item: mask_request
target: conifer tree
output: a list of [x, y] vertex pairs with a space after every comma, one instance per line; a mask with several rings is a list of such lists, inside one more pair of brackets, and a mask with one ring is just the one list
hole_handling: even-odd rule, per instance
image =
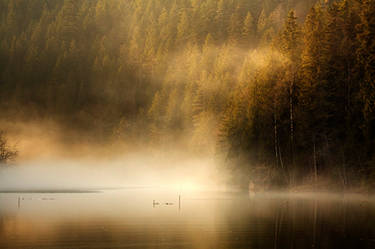
[[364, 109], [363, 111], [366, 118], [371, 122], [373, 122], [372, 118], [375, 111], [375, 32], [373, 28], [375, 24], [375, 1], [371, 0], [365, 0], [361, 7], [362, 10], [360, 14], [360, 18], [361, 22], [358, 26], [358, 34], [357, 38], [359, 43], [358, 51], [357, 49], [358, 60], [362, 67], [362, 72], [361, 93], [364, 103]]
[[255, 32], [254, 27], [254, 20], [250, 12], [248, 12], [244, 20], [242, 32], [242, 36], [244, 41], [244, 43], [249, 44], [253, 42], [254, 42], [254, 36]]

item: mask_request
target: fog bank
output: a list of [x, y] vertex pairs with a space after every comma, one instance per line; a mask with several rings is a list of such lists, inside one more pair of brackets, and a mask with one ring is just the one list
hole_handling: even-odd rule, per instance
[[58, 158], [54, 159], [34, 160], [17, 164], [13, 166], [0, 168], [0, 190], [5, 191], [21, 190], [25, 191], [62, 190], [100, 190], [104, 188], [150, 187], [155, 188], [171, 188], [179, 191], [224, 189], [224, 180], [217, 169], [213, 160], [208, 158], [190, 158], [182, 156], [178, 157], [174, 156], [168, 157], [135, 153], [130, 155], [107, 160], [91, 158], [69, 160]]

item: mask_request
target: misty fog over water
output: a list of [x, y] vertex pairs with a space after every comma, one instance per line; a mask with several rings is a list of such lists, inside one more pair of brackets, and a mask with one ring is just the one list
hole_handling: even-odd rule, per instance
[[271, 248], [375, 248], [375, 79], [375, 0], [36, 0], [30, 1], [0, 0], [0, 248], [174, 248], [208, 249]]
[[[356, 197], [346, 197], [329, 194], [300, 195], [271, 194], [252, 197], [239, 193], [187, 191], [178, 192], [170, 189], [155, 188], [149, 189], [106, 190], [100, 193], [62, 194], [1, 194], [0, 199], [1, 204], [0, 211], [0, 248], [172, 248], [272, 248], [373, 248], [375, 231], [373, 227], [375, 220], [374, 201]], [[21, 197], [20, 205], [17, 202], [17, 197]], [[182, 197], [179, 205], [178, 194]], [[153, 205], [153, 199], [159, 204]]]

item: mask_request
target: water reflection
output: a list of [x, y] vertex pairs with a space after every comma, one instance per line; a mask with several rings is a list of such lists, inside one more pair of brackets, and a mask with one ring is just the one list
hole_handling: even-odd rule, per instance
[[[300, 195], [296, 196], [276, 194], [251, 197], [237, 193], [186, 193], [182, 194], [181, 211], [178, 205], [178, 194], [166, 191], [134, 190], [108, 191], [102, 193], [48, 194], [40, 194], [32, 193], [26, 194], [6, 193], [0, 194], [0, 248], [193, 248], [197, 249], [214, 248], [342, 248], [375, 248], [375, 203], [366, 199], [357, 199], [334, 195], [316, 196]], [[153, 205], [153, 200], [157, 201], [161, 205]], [[18, 209], [18, 197], [22, 198]]]

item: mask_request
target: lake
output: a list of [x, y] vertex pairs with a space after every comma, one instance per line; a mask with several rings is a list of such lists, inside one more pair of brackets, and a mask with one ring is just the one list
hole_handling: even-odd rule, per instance
[[[181, 192], [158, 188], [131, 188], [116, 190], [105, 190], [98, 192], [75, 191], [74, 193], [52, 193], [0, 193], [0, 248], [36, 248], [167, 248], [222, 249], [253, 248], [375, 248], [375, 202], [367, 197], [329, 194], [283, 194], [279, 193], [259, 194], [252, 196], [243, 193], [231, 192]], [[179, 194], [181, 194], [181, 201], [179, 205]]]

